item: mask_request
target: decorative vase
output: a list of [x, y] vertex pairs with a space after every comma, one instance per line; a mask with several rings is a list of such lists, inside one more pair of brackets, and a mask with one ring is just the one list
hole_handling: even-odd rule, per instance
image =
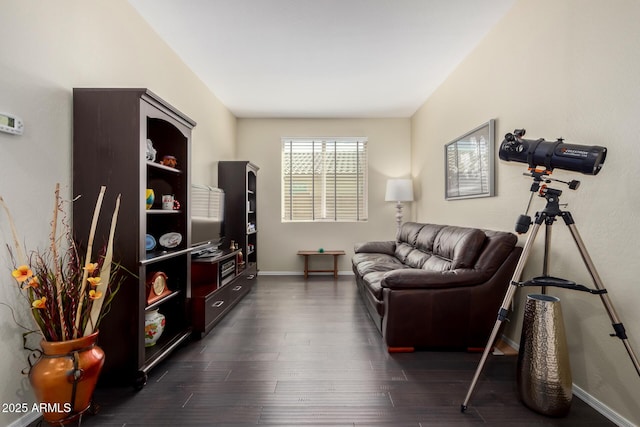
[[572, 400], [572, 379], [568, 349], [559, 298], [547, 295], [532, 294], [527, 296], [524, 315], [517, 369], [517, 384], [520, 397], [525, 405], [536, 412], [549, 416], [560, 417], [568, 414]]
[[146, 208], [147, 210], [151, 208], [154, 202], [155, 198], [155, 194], [153, 189], [146, 189], [146, 200], [145, 198]]
[[90, 335], [76, 339], [56, 342], [41, 341], [41, 346], [43, 353], [39, 360], [30, 368], [29, 379], [45, 421], [51, 424], [58, 425], [67, 424], [75, 421], [90, 409], [92, 396], [99, 376], [103, 366], [105, 357], [104, 352], [96, 343], [98, 331]]
[[158, 309], [154, 309], [145, 313], [145, 347], [150, 347], [156, 344], [163, 332], [165, 327], [165, 317], [163, 314], [159, 313]]

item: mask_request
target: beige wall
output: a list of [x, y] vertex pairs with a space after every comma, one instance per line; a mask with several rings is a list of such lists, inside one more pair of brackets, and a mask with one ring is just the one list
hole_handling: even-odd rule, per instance
[[[291, 119], [238, 119], [238, 158], [251, 161], [260, 167], [258, 175], [258, 199], [259, 221], [258, 225], [259, 267], [262, 272], [301, 273], [304, 263], [295, 253], [300, 249], [345, 249], [347, 257], [341, 257], [339, 271], [351, 273], [350, 260], [355, 242], [377, 239], [390, 241], [395, 235], [395, 205], [384, 201], [386, 179], [390, 177], [407, 177], [410, 166], [410, 119]], [[369, 221], [361, 223], [281, 223], [281, 137], [306, 137], [334, 136], [368, 136], [369, 174]], [[314, 259], [314, 268], [320, 266], [323, 260]], [[411, 214], [407, 208], [405, 219], [409, 219]]]
[[[22, 118], [25, 126], [24, 135], [16, 136], [0, 133], [0, 150], [3, 160], [0, 182], [0, 193], [8, 203], [28, 246], [32, 248], [45, 246], [49, 227], [49, 207], [53, 202], [54, 182], [61, 182], [66, 198], [70, 196], [71, 158], [72, 87], [147, 87], [197, 122], [193, 135], [193, 181], [216, 185], [215, 165], [218, 159], [232, 159], [235, 155], [235, 118], [203, 84], [157, 36], [125, 0], [74, 1], [58, 0], [52, 1], [3, 1], [0, 16], [0, 38], [4, 41], [0, 56], [0, 111], [14, 113]], [[20, 372], [27, 366], [26, 353], [22, 349], [22, 331], [12, 321], [8, 307], [0, 306], [0, 401], [6, 403], [32, 402], [32, 395], [26, 379]], [[15, 301], [15, 283], [9, 274], [10, 268], [6, 251], [0, 249], [0, 301], [21, 308], [24, 301]], [[21, 414], [1, 412], [0, 425], [6, 425], [18, 418]], [[3, 214], [0, 221], [0, 240], [3, 246], [9, 236]], [[24, 323], [29, 326], [29, 319], [20, 316]]]
[[[604, 2], [597, 0], [521, 0], [420, 109], [412, 119], [412, 171], [421, 190], [417, 205], [417, 220], [486, 227], [512, 231], [515, 220], [526, 208], [531, 180], [522, 176], [527, 165], [497, 160], [497, 198], [445, 202], [443, 195], [443, 145], [458, 136], [491, 118], [497, 118], [497, 148], [505, 133], [518, 128], [527, 128], [527, 137], [534, 139], [564, 137], [568, 143], [608, 146], [608, 157], [601, 173], [594, 177], [557, 170], [555, 178], [581, 179], [582, 185], [576, 192], [555, 184], [563, 191], [562, 202], [567, 203], [616, 309], [627, 329], [629, 340], [636, 351], [640, 352], [640, 292], [638, 287], [640, 226], [636, 215], [640, 210], [639, 183], [640, 85], [640, 4], [635, 0]], [[550, 290], [561, 298], [570, 349], [574, 383], [623, 417], [640, 425], [640, 381], [620, 340], [610, 337], [611, 323], [598, 297], [571, 291]], [[591, 281], [564, 222], [560, 220], [553, 228], [551, 274], [591, 285]], [[540, 275], [544, 233], [542, 228], [525, 272], [525, 278]], [[514, 317], [519, 320], [509, 325], [508, 333], [515, 342], [519, 341], [522, 296], [540, 289], [520, 290]], [[544, 208], [544, 199], [535, 197], [533, 212]]]

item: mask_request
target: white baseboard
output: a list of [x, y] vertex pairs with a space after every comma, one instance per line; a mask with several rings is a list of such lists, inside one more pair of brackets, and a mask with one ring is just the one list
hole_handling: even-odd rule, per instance
[[638, 426], [625, 418], [589, 394], [578, 386], [573, 383], [573, 394], [580, 398], [582, 400], [612, 422], [621, 427], [638, 427]]
[[[621, 427], [638, 427], [637, 425], [631, 422], [585, 391], [574, 383], [572, 387], [573, 394], [582, 400], [587, 404], [612, 422]], [[512, 347], [518, 351], [519, 349], [519, 344], [502, 335], [501, 339]]]
[[519, 351], [519, 344], [513, 341], [507, 337], [503, 335], [499, 338], [510, 346], [517, 351]]
[[265, 275], [266, 276], [272, 275], [287, 276], [302, 275], [304, 274], [300, 272], [284, 271], [269, 271], [259, 270], [259, 271], [258, 275], [261, 276]]

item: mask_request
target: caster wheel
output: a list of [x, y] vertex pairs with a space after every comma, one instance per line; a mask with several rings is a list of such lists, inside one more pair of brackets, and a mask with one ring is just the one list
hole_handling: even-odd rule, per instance
[[140, 391], [146, 384], [148, 379], [148, 377], [146, 373], [142, 371], [139, 371], [135, 380], [134, 384], [134, 388], [136, 391]]

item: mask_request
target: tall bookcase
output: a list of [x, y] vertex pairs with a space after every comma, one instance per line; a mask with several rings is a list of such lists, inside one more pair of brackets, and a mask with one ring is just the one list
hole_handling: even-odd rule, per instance
[[258, 230], [257, 201], [257, 174], [259, 167], [248, 161], [220, 161], [218, 165], [218, 186], [225, 191], [225, 245], [230, 246], [230, 240], [234, 240], [242, 251], [246, 266], [257, 270], [258, 256], [257, 250], [258, 246], [257, 236]]
[[[111, 310], [101, 323], [99, 341], [106, 354], [105, 365], [101, 380], [108, 383], [133, 383], [138, 389], [145, 384], [148, 372], [191, 335], [191, 319], [189, 304], [191, 295], [190, 186], [191, 131], [196, 123], [147, 89], [95, 89], [81, 88], [73, 91], [73, 195], [81, 197], [73, 203], [73, 229], [80, 246], [85, 245], [97, 194], [101, 185], [108, 186], [103, 206], [113, 208], [117, 195], [122, 194], [114, 247], [114, 260], [122, 265], [126, 279], [112, 303]], [[165, 329], [157, 343], [150, 347], [145, 346], [145, 314], [156, 309], [165, 316]], [[109, 221], [102, 220], [97, 231], [93, 247], [104, 245], [108, 234]], [[164, 272], [168, 291], [156, 294], [148, 282]], [[162, 209], [162, 195], [173, 195], [177, 203], [174, 209]], [[155, 193], [155, 202], [147, 209], [146, 202], [148, 188]], [[173, 156], [177, 163], [165, 165], [159, 162], [165, 156]], [[148, 140], [154, 150], [148, 149]]]

